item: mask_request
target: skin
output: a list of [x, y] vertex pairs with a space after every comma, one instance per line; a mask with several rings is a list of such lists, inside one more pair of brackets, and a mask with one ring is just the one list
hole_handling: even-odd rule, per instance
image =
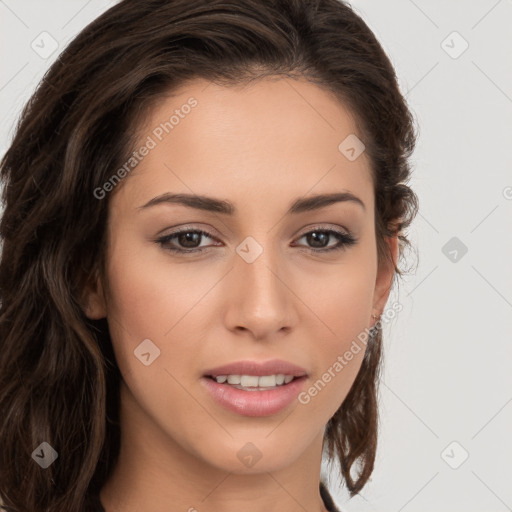
[[[365, 154], [350, 162], [337, 147], [351, 133], [363, 139], [348, 111], [329, 93], [303, 79], [264, 79], [245, 87], [224, 87], [196, 79], [156, 104], [140, 133], [140, 147], [154, 129], [192, 96], [199, 104], [172, 129], [110, 195], [107, 260], [108, 293], [100, 278], [87, 291], [87, 313], [90, 318], [107, 317], [117, 360], [123, 377], [121, 385], [121, 413], [122, 431], [120, 461], [99, 495], [107, 512], [155, 511], [260, 512], [325, 511], [318, 489], [324, 426], [344, 400], [361, 366], [363, 349], [306, 405], [295, 402], [282, 412], [266, 417], [247, 417], [225, 410], [215, 403], [199, 383], [205, 369], [238, 360], [283, 358], [307, 369], [306, 390], [345, 352], [360, 333], [375, 323], [372, 314], [381, 315], [388, 297], [393, 273], [392, 265], [378, 267], [374, 223], [374, 201], [369, 162]], [[137, 208], [165, 192], [203, 194], [232, 202], [238, 211], [232, 216], [203, 211], [166, 202], [146, 209]], [[154, 240], [184, 225], [208, 231], [213, 238], [201, 237], [187, 247], [210, 247], [201, 254], [175, 255]], [[364, 202], [365, 210], [355, 202], [339, 202], [315, 211], [286, 215], [289, 205], [299, 197], [348, 190]], [[347, 230], [357, 239], [357, 244], [329, 253], [312, 253], [311, 249], [324, 247], [306, 235], [316, 228]], [[150, 366], [144, 366], [133, 352], [143, 339], [150, 339], [162, 351]], [[248, 235], [254, 238], [264, 250], [254, 262], [248, 264], [235, 250]], [[254, 443], [263, 457], [251, 467], [243, 466], [236, 453], [248, 442]], [[398, 254], [397, 237], [387, 239], [394, 261]], [[185, 239], [177, 237], [170, 244], [186, 249]], [[332, 234], [322, 244], [333, 247], [338, 241]]]

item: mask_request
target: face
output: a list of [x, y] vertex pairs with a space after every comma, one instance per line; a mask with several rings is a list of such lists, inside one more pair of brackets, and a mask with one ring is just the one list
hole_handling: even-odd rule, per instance
[[[140, 161], [108, 196], [109, 210], [107, 264], [108, 296], [100, 280], [90, 293], [88, 315], [93, 318], [107, 317], [115, 353], [122, 376], [121, 399], [125, 411], [154, 446], [193, 462], [236, 473], [270, 471], [287, 466], [321, 448], [325, 425], [342, 403], [360, 368], [365, 348], [344, 358], [359, 335], [376, 322], [371, 317], [384, 309], [393, 270], [378, 267], [374, 222], [374, 200], [369, 161], [365, 153], [354, 159], [354, 152], [341, 151], [338, 146], [349, 136], [364, 140], [348, 111], [328, 93], [307, 81], [266, 79], [245, 87], [223, 87], [197, 79], [160, 101], [140, 131]], [[228, 364], [242, 362], [264, 363], [281, 360], [284, 366], [250, 367], [214, 370]], [[314, 195], [341, 194], [335, 202], [310, 202]], [[280, 383], [281, 375], [295, 375], [292, 381], [264, 391], [259, 388]], [[217, 383], [211, 375], [228, 375], [231, 383]], [[192, 196], [185, 204], [170, 196], [177, 194]], [[237, 389], [236, 375], [248, 375], [239, 385], [253, 390]], [[245, 455], [262, 457], [252, 466]], [[388, 241], [396, 257], [396, 239]], [[202, 195], [213, 200], [197, 200]]]

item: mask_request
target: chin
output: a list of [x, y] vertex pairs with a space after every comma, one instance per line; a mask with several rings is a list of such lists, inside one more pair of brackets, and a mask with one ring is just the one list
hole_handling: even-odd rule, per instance
[[[211, 465], [224, 471], [236, 474], [254, 474], [278, 471], [290, 466], [301, 454], [306, 448], [297, 443], [290, 435], [288, 443], [275, 432], [269, 435], [272, 429], [265, 429], [265, 433], [253, 437], [246, 435], [239, 437], [230, 438], [228, 442], [216, 442], [212, 440], [207, 453], [203, 453], [203, 457]], [[216, 445], [213, 451], [211, 444]]]

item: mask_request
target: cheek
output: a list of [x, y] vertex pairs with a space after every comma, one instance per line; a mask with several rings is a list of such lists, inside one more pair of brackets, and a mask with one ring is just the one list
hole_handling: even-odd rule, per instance
[[[324, 337], [315, 337], [315, 358], [314, 370], [307, 388], [299, 398], [299, 402], [309, 408], [310, 415], [324, 417], [325, 422], [335, 413], [345, 399], [360, 369], [366, 349], [368, 338], [368, 331], [366, 321], [366, 315], [357, 314], [352, 300], [350, 309], [351, 313], [337, 309], [337, 316], [331, 318], [330, 324], [334, 333]], [[361, 311], [365, 311], [366, 303], [361, 301]]]
[[[108, 268], [110, 295], [108, 313], [111, 336], [117, 362], [123, 376], [134, 392], [152, 401], [151, 390], [158, 396], [158, 391], [162, 386], [173, 393], [175, 404], [183, 393], [178, 383], [186, 381], [197, 366], [196, 357], [202, 350], [207, 322], [209, 292], [219, 279], [208, 269], [201, 273], [186, 263], [178, 263], [163, 252], [145, 247], [134, 249], [137, 243], [127, 236], [113, 244]], [[159, 355], [146, 367], [137, 356], [150, 350], [149, 360], [153, 359], [153, 352]], [[152, 376], [146, 382], [147, 374]], [[143, 352], [141, 347], [147, 347]]]
[[108, 269], [110, 290], [109, 314], [136, 339], [154, 338], [163, 341], [175, 325], [179, 321], [206, 290], [206, 284], [194, 280], [184, 265], [176, 265], [165, 253], [150, 246], [141, 246], [140, 240], [131, 240], [126, 235], [113, 245]]
[[[150, 416], [159, 417], [162, 425], [171, 425], [176, 432], [191, 431], [187, 420], [180, 418], [171, 420], [171, 411], [182, 410], [192, 411], [195, 403], [180, 383], [185, 381], [194, 365], [195, 349], [191, 346], [194, 340], [186, 334], [191, 332], [191, 310], [208, 289], [208, 283], [191, 283], [186, 273], [178, 267], [142, 258], [142, 253], [125, 251], [120, 243], [115, 248], [109, 266], [109, 282], [110, 296], [108, 312], [108, 321], [116, 360], [130, 394], [134, 396], [138, 407], [144, 408]], [[202, 412], [193, 410], [196, 415]]]
[[[352, 264], [348, 264], [326, 279], [314, 279], [314, 302], [306, 301], [312, 304], [312, 309], [318, 318], [313, 315], [310, 324], [310, 337], [315, 340], [315, 358], [314, 375], [308, 388], [299, 401], [311, 409], [312, 414], [325, 414], [328, 409], [329, 417], [334, 414], [345, 398], [357, 375], [362, 363], [368, 339], [369, 325], [375, 281], [375, 276], [372, 270], [372, 262], [362, 258]], [[306, 296], [304, 291], [303, 296], [312, 298], [311, 287]]]
[[311, 304], [311, 309], [318, 317], [323, 325], [322, 331], [328, 346], [341, 348], [346, 340], [355, 336], [368, 325], [372, 308], [372, 303], [375, 286], [375, 272], [372, 261], [355, 253], [354, 256], [344, 262], [331, 272], [313, 276], [303, 287], [302, 295], [305, 299], [305, 304]]

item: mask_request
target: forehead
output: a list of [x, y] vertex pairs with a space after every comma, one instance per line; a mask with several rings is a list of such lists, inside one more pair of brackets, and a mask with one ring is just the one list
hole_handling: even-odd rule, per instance
[[223, 86], [200, 79], [193, 80], [159, 99], [153, 106], [139, 132], [137, 148], [147, 145], [152, 147], [131, 172], [129, 193], [141, 202], [164, 192], [177, 192], [203, 194], [222, 198], [228, 195], [237, 195], [240, 206], [254, 204], [261, 200], [267, 203], [273, 198], [287, 206], [289, 202], [285, 197], [295, 198], [303, 195], [348, 190], [361, 197], [369, 208], [373, 203], [370, 163], [364, 152], [353, 161], [342, 151], [344, 140], [363, 139], [349, 110], [329, 92], [305, 80], [267, 78], [244, 85]]

